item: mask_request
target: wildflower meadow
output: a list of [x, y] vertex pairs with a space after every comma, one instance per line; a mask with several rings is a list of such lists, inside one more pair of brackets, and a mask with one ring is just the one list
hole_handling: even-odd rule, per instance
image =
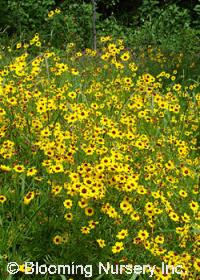
[[[200, 94], [199, 80], [184, 79], [181, 68], [182, 54], [177, 52], [176, 56], [165, 55], [159, 48], [149, 47], [138, 51], [127, 47], [122, 39], [114, 39], [109, 35], [100, 37], [97, 51], [90, 48], [78, 50], [74, 43], [68, 43], [65, 50], [44, 47], [37, 32], [31, 40], [25, 43], [20, 41], [14, 46], [2, 50], [0, 54], [0, 259], [0, 280], [43, 279], [55, 279], [72, 280], [91, 279], [96, 280], [175, 279], [196, 280], [200, 279], [199, 149], [199, 116]], [[12, 262], [18, 264], [16, 273], [7, 265]], [[58, 273], [59, 265], [66, 265], [64, 272]]]

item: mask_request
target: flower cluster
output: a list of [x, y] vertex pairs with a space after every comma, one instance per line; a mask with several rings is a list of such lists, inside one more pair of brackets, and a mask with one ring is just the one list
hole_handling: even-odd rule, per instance
[[[115, 42], [108, 36], [101, 39], [102, 47], [100, 52], [87, 49], [83, 52], [77, 52], [69, 46], [67, 54], [45, 51], [34, 58], [27, 50], [14, 58], [0, 70], [0, 167], [1, 177], [0, 202], [4, 215], [2, 219], [5, 243], [11, 248], [19, 230], [22, 236], [28, 235], [32, 241], [32, 234], [44, 227], [49, 228], [44, 238], [48, 240], [48, 250], [49, 254], [60, 246], [72, 246], [81, 240], [87, 244], [81, 249], [92, 248], [88, 253], [88, 260], [93, 260], [93, 251], [100, 252], [102, 260], [112, 259], [114, 263], [124, 260], [130, 264], [138, 261], [159, 264], [163, 261], [170, 264], [183, 266], [182, 279], [194, 279], [200, 270], [200, 263], [197, 257], [200, 245], [199, 224], [200, 216], [198, 200], [199, 195], [198, 176], [199, 165], [198, 150], [198, 110], [200, 103], [199, 83], [184, 85], [176, 78], [177, 72], [175, 68], [172, 73], [165, 72], [160, 66], [160, 72], [154, 74], [140, 71], [140, 64], [133, 56], [132, 51], [126, 49], [121, 39]], [[30, 250], [25, 249], [27, 244], [20, 240], [21, 259], [31, 259]], [[163, 276], [159, 267], [156, 271], [156, 279], [170, 279], [171, 275]], [[8, 223], [9, 217], [18, 221], [15, 230]], [[163, 63], [161, 55], [154, 56], [152, 51], [153, 58]], [[2, 245], [2, 252], [9, 254], [7, 246]], [[39, 42], [38, 34], [30, 44]], [[54, 13], [50, 11], [49, 18]], [[21, 220], [25, 222], [20, 226]]]

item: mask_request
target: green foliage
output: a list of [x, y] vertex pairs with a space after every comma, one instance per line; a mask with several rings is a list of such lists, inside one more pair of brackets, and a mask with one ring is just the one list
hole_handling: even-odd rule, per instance
[[194, 10], [195, 12], [196, 10], [196, 12], [200, 17], [200, 0], [198, 0], [199, 4], [195, 5]]
[[51, 7], [55, 5], [55, 1], [53, 0], [37, 0], [39, 1], [25, 0], [21, 1], [17, 0], [6, 0], [8, 1], [3, 0], [1, 3], [2, 8], [1, 13], [5, 13], [6, 11], [6, 17], [1, 17], [1, 25], [5, 27], [9, 25], [11, 31], [19, 33], [20, 32], [26, 32], [30, 30], [34, 30], [42, 28], [41, 27], [44, 23], [44, 19], [48, 11]]
[[126, 37], [126, 32], [127, 28], [119, 24], [119, 23], [114, 16], [111, 16], [100, 22], [97, 22], [97, 29], [99, 38], [101, 36], [112, 35], [113, 38], [120, 38], [118, 37], [125, 39]]
[[157, 17], [155, 16], [159, 15], [160, 10], [158, 6], [159, 2], [158, 0], [144, 0], [143, 3], [138, 10], [139, 12], [139, 14], [138, 15], [140, 20], [143, 24], [146, 21], [151, 21], [151, 19]]
[[104, 5], [107, 9], [112, 8], [118, 5], [120, 1], [121, 0], [113, 0], [109, 1], [105, 0], [97, 0], [98, 4]]
[[191, 21], [188, 9], [184, 9], [179, 7], [175, 4], [173, 4], [166, 6], [160, 8], [158, 5], [160, 1], [154, 0], [146, 0], [145, 2], [144, 0], [144, 5], [140, 7], [140, 20], [148, 30], [152, 34], [150, 34], [154, 40], [159, 41], [159, 38], [166, 37], [170, 35], [174, 35], [175, 33], [177, 36], [182, 29], [187, 29], [190, 25], [190, 21]]
[[194, 23], [198, 30], [200, 27], [200, 20], [199, 22], [200, 14], [200, 0], [198, 0], [199, 4], [195, 5], [194, 9], [193, 9], [196, 13], [197, 14], [197, 18], [194, 22]]
[[129, 45], [133, 44], [137, 46], [146, 46], [150, 45], [159, 46], [164, 51], [183, 52], [188, 54], [195, 53], [199, 52], [199, 31], [191, 27], [191, 19], [190, 14], [188, 9], [181, 8], [175, 4], [159, 7], [159, 1], [155, 0], [145, 0], [143, 4], [140, 8], [138, 17], [141, 24], [137, 29], [128, 36]]
[[[124, 10], [120, 10], [120, 7], [126, 7], [128, 1], [111, 0], [113, 1], [97, 0], [97, 16], [96, 20], [97, 38], [106, 35], [112, 35], [113, 38], [123, 38], [128, 46], [134, 46], [140, 48], [140, 46], [157, 45], [168, 51], [183, 51], [190, 54], [193, 52], [198, 53], [199, 49], [199, 27], [200, 25], [198, 17], [200, 13], [200, 2], [184, 9], [181, 3], [174, 4], [169, 1], [162, 2], [158, 0], [152, 0], [136, 1], [135, 5], [130, 11]], [[13, 0], [2, 0], [0, 3], [0, 25], [1, 43], [6, 45], [10, 34], [16, 43], [19, 40], [29, 40], [33, 33], [38, 32], [45, 41], [54, 47], [65, 49], [68, 43], [72, 42], [76, 44], [78, 48], [92, 47], [92, 5], [90, 0], [81, 1], [69, 0], [60, 2], [53, 0], [36, 1], [30, 0], [25, 1]], [[53, 11], [53, 16], [48, 17], [49, 11]], [[57, 5], [61, 12], [55, 13]], [[110, 16], [107, 16], [106, 11], [109, 11]]]
[[72, 4], [68, 5], [68, 1], [61, 6], [61, 13], [56, 14], [47, 20], [47, 28], [43, 33], [50, 41], [50, 43], [57, 47], [65, 47], [67, 43], [71, 42], [75, 42], [79, 47], [90, 46], [92, 45], [91, 36], [92, 24], [91, 20], [92, 12], [92, 8], [91, 4], [87, 4], [83, 2], [82, 4]]

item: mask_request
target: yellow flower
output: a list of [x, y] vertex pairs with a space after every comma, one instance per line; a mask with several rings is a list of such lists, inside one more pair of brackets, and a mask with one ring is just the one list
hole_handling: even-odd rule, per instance
[[60, 14], [61, 12], [61, 10], [57, 8], [56, 8], [54, 12], [57, 14]]
[[140, 217], [138, 213], [134, 211], [133, 211], [130, 216], [131, 220], [135, 221], [139, 221], [140, 219]]
[[190, 209], [191, 208], [193, 212], [197, 212], [199, 207], [198, 202], [193, 201], [188, 205], [190, 205]]
[[92, 229], [94, 229], [95, 228], [98, 223], [99, 225], [99, 222], [97, 221], [90, 220], [88, 223], [89, 227]]
[[67, 221], [72, 221], [73, 218], [73, 214], [71, 213], [66, 213], [64, 217]]
[[96, 240], [100, 248], [102, 248], [106, 246], [105, 242], [106, 241], [102, 239], [98, 239]]
[[184, 166], [185, 167], [180, 168], [182, 169], [183, 176], [190, 176], [191, 174], [191, 170], [188, 168]]
[[128, 230], [124, 229], [123, 229], [119, 232], [118, 233], [116, 237], [119, 239], [123, 239], [128, 236]]
[[37, 174], [37, 169], [34, 167], [30, 168], [27, 170], [27, 176], [35, 176], [33, 175]]
[[68, 233], [65, 233], [62, 237], [62, 241], [63, 243], [67, 243], [69, 241], [69, 237]]
[[175, 91], [179, 91], [181, 89], [181, 85], [179, 84], [175, 84], [173, 87], [173, 88]]
[[138, 237], [142, 240], [146, 240], [149, 236], [149, 233], [145, 230], [140, 230], [138, 233]]
[[124, 250], [123, 242], [116, 242], [114, 246], [112, 246], [112, 250], [113, 254], [115, 254], [121, 252], [123, 250]]
[[6, 113], [6, 111], [2, 108], [0, 108], [0, 116], [4, 116]]
[[72, 200], [68, 199], [66, 199], [63, 203], [65, 208], [68, 209], [70, 209], [71, 208], [73, 203], [72, 204]]
[[76, 92], [72, 92], [74, 91], [70, 92], [69, 91], [68, 95], [70, 98], [75, 99], [77, 95]]
[[104, 36], [100, 37], [100, 42], [106, 42], [111, 40], [111, 36]]
[[34, 199], [35, 195], [34, 191], [31, 191], [27, 193], [24, 198], [24, 204], [28, 205], [31, 201], [32, 200]]
[[200, 258], [196, 258], [193, 265], [197, 272], [200, 272]]
[[179, 193], [180, 196], [185, 198], [186, 197], [188, 196], [187, 192], [183, 190], [180, 190]]
[[53, 10], [49, 12], [48, 15], [49, 18], [53, 17], [54, 13], [54, 11]]
[[0, 203], [4, 204], [3, 203], [8, 199], [3, 195], [0, 195]]
[[62, 236], [58, 235], [56, 235], [53, 239], [53, 243], [56, 245], [60, 245], [62, 242]]
[[19, 49], [23, 46], [22, 45], [21, 43], [17, 43], [16, 48]]
[[20, 266], [19, 264], [19, 271], [23, 273], [25, 272], [25, 264], [21, 264]]
[[126, 61], [130, 59], [130, 55], [129, 52], [126, 52], [124, 53], [120, 56], [121, 60]]
[[15, 165], [13, 169], [14, 170], [18, 173], [23, 173], [25, 171], [25, 167], [22, 165]]
[[173, 221], [178, 222], [179, 221], [179, 217], [175, 212], [171, 211], [169, 214], [169, 216]]
[[53, 166], [52, 165], [52, 169], [54, 173], [59, 173], [64, 172], [64, 169], [62, 164], [57, 164]]
[[71, 72], [73, 75], [78, 75], [79, 73], [79, 71], [77, 69], [73, 68], [72, 67]]
[[164, 242], [164, 236], [160, 235], [155, 238], [155, 242], [159, 244], [163, 244]]
[[86, 200], [82, 198], [82, 199], [78, 201], [78, 204], [80, 208], [84, 208], [87, 207], [88, 203], [87, 200]]
[[41, 42], [39, 40], [38, 43], [37, 41], [35, 45], [38, 47], [42, 46], [41, 45]]
[[61, 192], [62, 188], [62, 186], [56, 185], [57, 186], [52, 186], [51, 194], [52, 192], [52, 194], [57, 195]]
[[88, 208], [85, 208], [85, 215], [90, 216], [94, 215], [94, 209], [90, 207], [86, 207]]
[[90, 233], [90, 228], [85, 226], [83, 226], [82, 228], [81, 226], [81, 231], [82, 233], [87, 235], [88, 234]]

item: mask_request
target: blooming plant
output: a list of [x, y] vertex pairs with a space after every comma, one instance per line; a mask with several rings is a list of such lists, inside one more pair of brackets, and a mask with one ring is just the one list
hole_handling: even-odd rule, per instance
[[[177, 279], [171, 272], [167, 275], [162, 275], [161, 262], [173, 265], [181, 265], [182, 269], [181, 279], [198, 279], [200, 264], [198, 256], [200, 243], [199, 226], [200, 215], [198, 202], [199, 196], [198, 118], [200, 99], [199, 83], [195, 82], [186, 85], [176, 78], [177, 69], [169, 73], [160, 68], [156, 75], [150, 72], [141, 72], [140, 64], [136, 62], [130, 50], [126, 49], [122, 40], [113, 41], [110, 36], [101, 38], [101, 49], [97, 51], [90, 49], [77, 52], [73, 44], [68, 44], [65, 52], [60, 53], [50, 50], [42, 50], [38, 33], [26, 46], [19, 44], [10, 62], [4, 63], [0, 70], [0, 217], [0, 260], [2, 277], [8, 277], [5, 269], [8, 261], [13, 260], [22, 265], [18, 279], [25, 279], [23, 265], [25, 261], [60, 264], [74, 262], [84, 264], [106, 263], [147, 264], [156, 265], [154, 279]], [[39, 47], [39, 54], [33, 57], [30, 52], [31, 47]], [[130, 275], [122, 274], [120, 279], [130, 279]], [[74, 279], [82, 279], [78, 275], [68, 275]], [[0, 60], [5, 61], [3, 52]], [[161, 57], [154, 56], [155, 61]]]

